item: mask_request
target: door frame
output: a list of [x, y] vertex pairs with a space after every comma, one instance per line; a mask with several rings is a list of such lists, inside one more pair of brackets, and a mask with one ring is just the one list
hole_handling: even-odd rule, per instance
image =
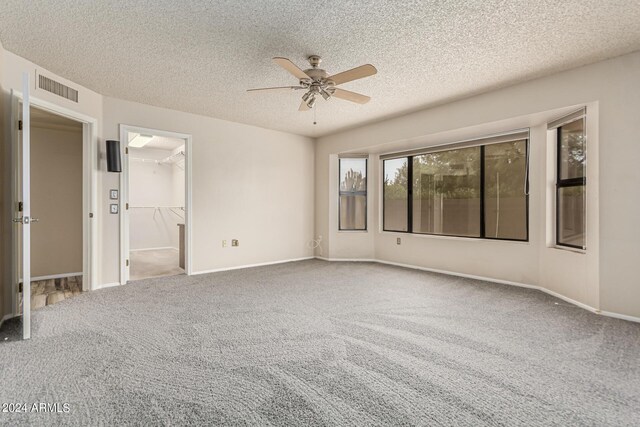
[[[128, 132], [185, 140], [185, 243], [185, 275], [192, 275], [192, 223], [192, 135], [188, 134], [148, 128], [133, 125], [119, 124], [119, 134], [124, 154], [128, 145]], [[129, 216], [125, 205], [129, 202], [129, 162], [126, 153], [122, 162], [122, 172], [120, 176], [120, 204], [119, 208], [120, 214], [120, 284], [125, 285], [129, 279], [129, 271], [126, 264], [129, 257]]]
[[[40, 99], [30, 94], [29, 98], [30, 106], [39, 108], [53, 114], [71, 119], [82, 124], [83, 152], [83, 225], [83, 291], [95, 290], [97, 286], [97, 221], [96, 214], [97, 210], [98, 124], [97, 119], [45, 100]], [[17, 175], [18, 169], [20, 135], [17, 124], [20, 116], [20, 105], [24, 97], [21, 91], [11, 90], [11, 143], [12, 214], [15, 214], [16, 204], [20, 197], [19, 190], [20, 177]], [[12, 309], [13, 317], [17, 316], [19, 310], [17, 297], [18, 293], [17, 285], [19, 281], [18, 254], [19, 243], [15, 226], [12, 230], [13, 247], [11, 267], [12, 283], [11, 287]]]

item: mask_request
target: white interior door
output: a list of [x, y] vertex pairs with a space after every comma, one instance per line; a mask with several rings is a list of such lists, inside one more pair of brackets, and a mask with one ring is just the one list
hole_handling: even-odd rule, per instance
[[22, 108], [21, 153], [20, 199], [22, 206], [22, 211], [20, 215], [14, 219], [20, 228], [19, 237], [21, 241], [21, 257], [22, 295], [23, 339], [29, 339], [31, 332], [30, 316], [31, 298], [31, 291], [30, 287], [31, 281], [31, 238], [30, 234], [31, 228], [31, 224], [38, 219], [31, 218], [30, 203], [30, 124], [29, 73], [23, 73], [22, 81], [23, 85], [22, 90]]

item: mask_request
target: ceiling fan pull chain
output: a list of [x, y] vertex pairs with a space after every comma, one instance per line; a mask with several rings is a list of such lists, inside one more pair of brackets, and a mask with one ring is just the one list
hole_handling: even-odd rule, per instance
[[317, 107], [317, 106], [313, 109], [314, 113], [314, 120], [313, 124], [316, 125], [317, 125], [316, 117]]

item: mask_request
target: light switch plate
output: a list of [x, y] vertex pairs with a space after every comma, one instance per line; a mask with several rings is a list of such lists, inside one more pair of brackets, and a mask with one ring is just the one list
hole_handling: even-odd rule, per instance
[[117, 200], [118, 198], [118, 193], [119, 193], [118, 189], [110, 189], [110, 199], [113, 200]]
[[110, 213], [113, 214], [118, 214], [118, 204], [110, 204]]
[[232, 242], [232, 246], [235, 247], [239, 246], [239, 241], [237, 239], [233, 239]]
[[399, 236], [397, 239], [397, 245], [401, 245], [401, 239]]

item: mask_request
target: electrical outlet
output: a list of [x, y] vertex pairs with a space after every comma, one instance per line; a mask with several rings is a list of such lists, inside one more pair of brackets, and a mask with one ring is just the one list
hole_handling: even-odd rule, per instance
[[397, 239], [397, 245], [401, 245], [401, 239], [399, 236]]
[[235, 247], [239, 246], [239, 241], [237, 239], [233, 239], [232, 242], [232, 246]]
[[226, 240], [222, 240], [222, 247], [227, 247], [227, 242]]

